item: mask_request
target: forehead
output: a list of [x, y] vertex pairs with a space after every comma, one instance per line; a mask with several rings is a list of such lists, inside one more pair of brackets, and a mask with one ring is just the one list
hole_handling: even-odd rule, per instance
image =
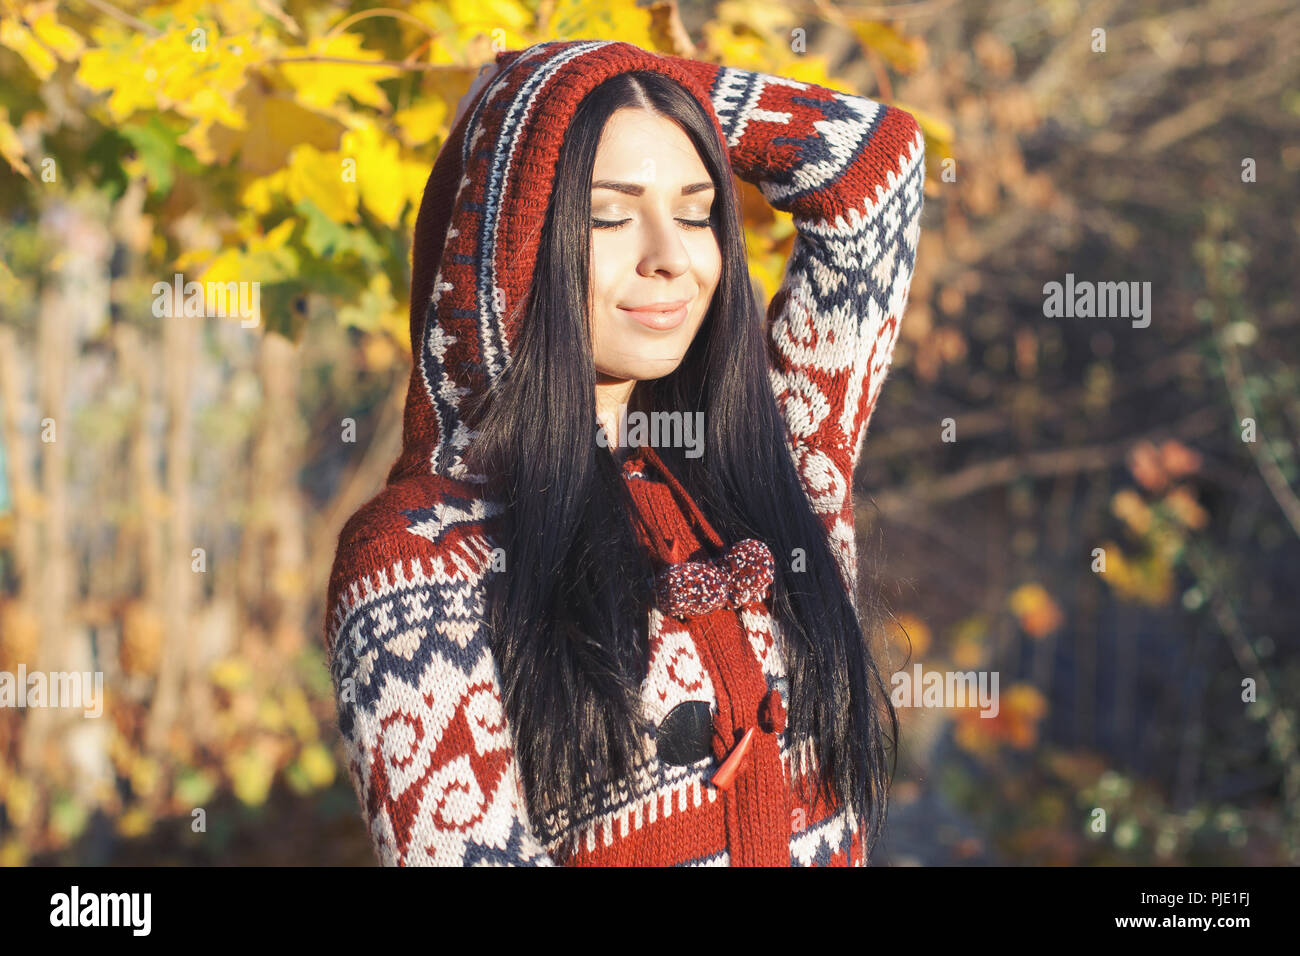
[[667, 185], [710, 179], [707, 169], [689, 136], [677, 123], [663, 116], [638, 109], [623, 109], [615, 112], [606, 123], [597, 151], [592, 180], [618, 179], [647, 184], [659, 183]]

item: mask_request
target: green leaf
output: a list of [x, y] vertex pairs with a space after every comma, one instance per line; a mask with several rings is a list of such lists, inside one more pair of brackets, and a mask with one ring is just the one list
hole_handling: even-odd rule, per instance
[[152, 115], [146, 124], [127, 127], [122, 130], [122, 136], [131, 143], [144, 166], [150, 185], [150, 192], [157, 196], [164, 196], [169, 193], [174, 182], [174, 173], [177, 168], [193, 173], [199, 172], [200, 168], [196, 159], [190, 151], [177, 142], [182, 132], [168, 127], [158, 115]]
[[89, 810], [70, 794], [59, 794], [52, 802], [50, 810], [50, 827], [63, 841], [71, 841], [81, 834], [87, 824], [89, 816]]
[[209, 771], [191, 768], [187, 768], [179, 773], [174, 788], [174, 796], [183, 806], [196, 807], [205, 804], [216, 790], [218, 783], [216, 775]]
[[294, 206], [307, 224], [301, 239], [307, 248], [323, 260], [351, 253], [367, 264], [378, 264], [382, 259], [382, 251], [377, 243], [364, 231], [347, 227], [334, 222], [310, 200], [302, 199]]

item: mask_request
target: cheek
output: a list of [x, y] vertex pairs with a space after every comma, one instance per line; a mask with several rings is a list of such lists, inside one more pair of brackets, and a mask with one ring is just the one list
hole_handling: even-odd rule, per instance
[[720, 278], [721, 270], [721, 253], [715, 236], [708, 235], [701, 237], [699, 242], [691, 248], [692, 272], [700, 290], [699, 312], [690, 326], [690, 335], [691, 341], [697, 335], [712, 304]]
[[626, 253], [620, 249], [618, 243], [610, 242], [608, 238], [598, 238], [593, 236], [590, 246], [589, 259], [589, 283], [591, 298], [597, 303], [604, 302], [618, 293], [621, 279], [629, 268], [635, 268], [635, 263], [628, 264]]
[[629, 262], [627, 254], [610, 236], [593, 235], [590, 245], [589, 260], [588, 324], [593, 342], [607, 342], [610, 336], [619, 335], [611, 308], [619, 302], [627, 283], [627, 274], [635, 268], [635, 261]]
[[716, 237], [711, 235], [703, 237], [697, 248], [692, 250], [692, 258], [693, 268], [700, 286], [711, 295], [720, 279], [721, 265], [721, 252]]

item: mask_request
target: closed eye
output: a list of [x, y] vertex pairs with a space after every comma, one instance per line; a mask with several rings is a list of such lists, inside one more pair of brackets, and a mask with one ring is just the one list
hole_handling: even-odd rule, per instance
[[[626, 219], [614, 221], [606, 221], [593, 218], [591, 222], [592, 228], [610, 231], [616, 231], [626, 225], [632, 219]], [[710, 220], [693, 220], [680, 218], [675, 220], [692, 229], [699, 229], [710, 228], [712, 224]]]

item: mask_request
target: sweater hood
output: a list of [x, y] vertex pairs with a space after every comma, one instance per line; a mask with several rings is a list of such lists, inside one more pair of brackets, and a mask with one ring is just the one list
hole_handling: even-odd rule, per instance
[[625, 42], [572, 40], [543, 42], [523, 50], [498, 53], [499, 72], [464, 113], [441, 148], [423, 194], [415, 231], [410, 302], [410, 334], [413, 362], [404, 415], [402, 453], [389, 474], [388, 483], [430, 474], [480, 484], [487, 476], [471, 474], [462, 457], [476, 435], [465, 424], [463, 412], [470, 401], [491, 387], [509, 366], [524, 309], [518, 307], [530, 289], [558, 159], [568, 126], [585, 95], [609, 77], [636, 69], [659, 72], [681, 83], [705, 108], [725, 149], [726, 140], [710, 99], [710, 80], [718, 67], [689, 59], [655, 54]]

